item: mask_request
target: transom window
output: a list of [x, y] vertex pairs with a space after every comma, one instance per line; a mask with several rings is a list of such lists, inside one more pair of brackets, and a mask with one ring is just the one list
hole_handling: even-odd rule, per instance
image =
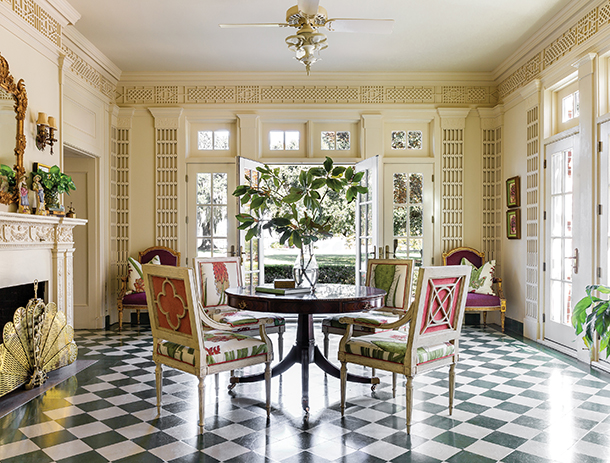
[[393, 150], [397, 150], [412, 149], [421, 150], [423, 147], [423, 135], [422, 131], [404, 131], [392, 131], [391, 136], [391, 146]]
[[350, 150], [350, 131], [321, 131], [321, 150]]
[[578, 117], [579, 117], [579, 91], [568, 95], [562, 99], [562, 122], [566, 122]]
[[207, 130], [205, 131], [198, 131], [198, 150], [229, 150], [229, 136], [230, 134], [228, 130], [217, 130], [215, 131]]
[[300, 135], [300, 131], [269, 131], [269, 144], [270, 150], [299, 150]]

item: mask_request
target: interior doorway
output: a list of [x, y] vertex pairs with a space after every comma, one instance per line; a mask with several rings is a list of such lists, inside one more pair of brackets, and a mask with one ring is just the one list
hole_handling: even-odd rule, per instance
[[98, 229], [97, 196], [98, 187], [97, 176], [98, 163], [96, 158], [64, 146], [64, 173], [71, 176], [76, 186], [76, 190], [69, 195], [64, 195], [63, 203], [67, 207], [71, 205], [75, 210], [77, 218], [86, 219], [88, 224], [74, 228], [74, 240], [75, 250], [73, 258], [74, 329], [98, 329], [104, 327], [104, 318], [101, 312], [103, 295], [99, 277], [99, 241], [96, 231]]

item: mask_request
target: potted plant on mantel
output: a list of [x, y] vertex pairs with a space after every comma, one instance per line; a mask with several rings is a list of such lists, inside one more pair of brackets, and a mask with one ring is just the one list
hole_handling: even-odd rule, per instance
[[77, 190], [71, 177], [61, 172], [58, 166], [54, 165], [47, 171], [39, 169], [35, 172], [32, 172], [32, 179], [36, 174], [41, 178], [40, 182], [44, 190], [45, 205], [48, 210], [60, 214], [64, 212], [63, 206], [59, 205], [59, 194], [65, 193], [70, 194], [70, 191]]
[[[297, 185], [290, 185], [281, 177], [279, 168], [272, 168], [267, 165], [258, 168], [258, 184], [239, 185], [232, 194], [241, 198], [241, 205], [249, 205], [250, 213], [241, 213], [235, 216], [240, 223], [238, 229], [247, 230], [246, 241], [258, 235], [264, 230], [275, 231], [280, 237], [280, 244], [288, 243], [299, 249], [299, 256], [294, 270], [296, 283], [300, 284], [302, 280], [306, 280], [314, 291], [318, 274], [312, 245], [318, 240], [332, 237], [330, 220], [333, 218], [325, 213], [324, 205], [328, 198], [331, 190], [345, 196], [348, 203], [352, 202], [359, 193], [366, 194], [369, 188], [359, 185], [364, 173], [355, 171], [352, 167], [334, 166], [334, 161], [327, 156], [323, 165], [301, 170]], [[252, 179], [246, 179], [253, 184]]]
[[603, 299], [591, 293], [596, 292], [603, 294], [610, 294], [610, 287], [603, 285], [588, 285], [586, 288], [587, 295], [576, 304], [572, 316], [572, 323], [578, 335], [584, 332], [583, 339], [586, 346], [593, 352], [596, 334], [599, 336], [599, 352], [606, 350], [606, 358], [610, 357], [610, 300]]

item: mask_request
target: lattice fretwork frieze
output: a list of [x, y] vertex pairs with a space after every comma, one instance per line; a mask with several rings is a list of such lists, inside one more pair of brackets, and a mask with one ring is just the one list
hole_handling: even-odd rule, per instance
[[263, 86], [259, 85], [239, 86], [212, 85], [206, 86], [186, 86], [165, 85], [161, 86], [124, 86], [118, 90], [117, 103], [124, 104], [144, 105], [209, 104], [395, 104], [420, 103], [442, 103], [448, 105], [478, 104], [491, 105], [497, 103], [497, 90], [490, 86], [388, 86], [380, 85], [358, 86], [330, 86], [322, 85], [300, 86]]
[[565, 30], [559, 32], [551, 43], [538, 52], [523, 65], [499, 84], [499, 95], [501, 99], [539, 77], [540, 73], [578, 46], [593, 38], [602, 31], [606, 31], [607, 27], [610, 23], [610, 0], [607, 0], [600, 5], [593, 8], [584, 14], [574, 23]]

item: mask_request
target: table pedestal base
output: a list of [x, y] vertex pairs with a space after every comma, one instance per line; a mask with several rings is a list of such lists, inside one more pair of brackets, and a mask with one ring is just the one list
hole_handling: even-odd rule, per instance
[[[302, 407], [307, 413], [309, 410], [309, 364], [314, 363], [326, 373], [340, 379], [340, 370], [334, 365], [327, 360], [315, 344], [315, 340], [313, 326], [313, 316], [308, 314], [298, 314], [297, 336], [296, 343], [282, 361], [272, 368], [272, 377], [282, 374], [296, 363], [301, 363], [302, 383]], [[264, 373], [240, 377], [231, 377], [229, 389], [232, 389], [238, 383], [246, 383], [260, 381], [264, 381]], [[365, 377], [348, 373], [347, 377], [347, 381], [362, 383], [366, 383], [374, 385], [379, 384], [379, 378], [375, 377]]]

